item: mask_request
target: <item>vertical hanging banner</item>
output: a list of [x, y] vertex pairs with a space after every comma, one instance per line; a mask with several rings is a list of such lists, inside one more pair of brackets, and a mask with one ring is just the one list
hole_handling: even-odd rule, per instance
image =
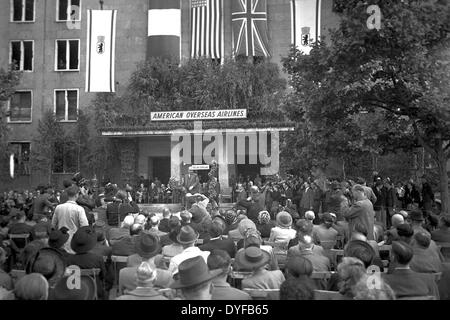
[[223, 55], [223, 0], [191, 0], [191, 57], [194, 58], [204, 56], [210, 57], [212, 59], [221, 59]]
[[291, 0], [291, 26], [292, 44], [306, 54], [309, 54], [312, 48], [312, 43], [320, 40], [321, 16], [321, 0]]
[[151, 57], [158, 57], [171, 60], [172, 59], [179, 62], [181, 54], [181, 9], [180, 0], [149, 0], [148, 21], [147, 60]]
[[270, 55], [268, 48], [267, 6], [266, 0], [232, 0], [232, 33], [234, 53], [237, 57], [238, 55], [249, 56], [256, 56], [269, 57]]
[[116, 26], [117, 10], [87, 10], [87, 31], [86, 86], [86, 92], [115, 92], [115, 46]]

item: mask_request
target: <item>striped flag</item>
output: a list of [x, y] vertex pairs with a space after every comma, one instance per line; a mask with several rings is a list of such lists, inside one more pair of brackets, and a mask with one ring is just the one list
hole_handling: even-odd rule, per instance
[[117, 10], [87, 10], [87, 18], [87, 47], [86, 70], [86, 92], [115, 92], [115, 48], [116, 24]]
[[237, 57], [238, 55], [251, 56], [258, 56], [269, 57], [270, 55], [268, 48], [267, 21], [267, 5], [266, 0], [232, 0], [232, 33], [234, 49], [234, 53]]
[[159, 57], [169, 59], [174, 59], [179, 62], [180, 61], [181, 51], [180, 41], [181, 37], [181, 11], [180, 0], [149, 0], [148, 23], [147, 59], [151, 57]]
[[207, 56], [213, 59], [221, 59], [223, 55], [223, 20], [222, 16], [223, 12], [223, 0], [191, 0], [191, 57]]
[[291, 26], [292, 44], [302, 51], [306, 54], [309, 54], [312, 48], [311, 44], [320, 39], [321, 17], [321, 0], [291, 0], [291, 10], [292, 22]]

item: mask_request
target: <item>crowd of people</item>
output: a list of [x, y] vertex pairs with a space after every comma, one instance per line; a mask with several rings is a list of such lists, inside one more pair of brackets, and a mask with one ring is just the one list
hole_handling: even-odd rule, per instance
[[[0, 226], [0, 299], [35, 300], [79, 299], [158, 300], [176, 299], [199, 300], [250, 300], [254, 289], [270, 289], [277, 294], [272, 299], [307, 300], [317, 298], [317, 290], [335, 292], [343, 299], [363, 299], [386, 300], [428, 296], [437, 299], [450, 299], [450, 269], [446, 262], [446, 252], [440, 250], [440, 245], [450, 242], [450, 214], [439, 211], [428, 183], [424, 181], [421, 191], [411, 183], [395, 186], [389, 179], [376, 176], [371, 187], [361, 177], [350, 182], [333, 179], [322, 181], [289, 176], [284, 179], [277, 176], [234, 181], [235, 201], [233, 207], [221, 208], [216, 173], [213, 169], [209, 174], [210, 184], [201, 189], [197, 176], [191, 171], [183, 178], [182, 209], [178, 212], [171, 212], [168, 206], [160, 212], [146, 212], [137, 205], [139, 195], [130, 184], [120, 188], [111, 182], [99, 188], [93, 188], [77, 173], [71, 181], [65, 181], [63, 190], [55, 192], [53, 187], [41, 186], [34, 192], [10, 192], [1, 199]], [[76, 268], [84, 270], [97, 270], [91, 274], [81, 274], [80, 287], [70, 288], [68, 278]], [[318, 278], [313, 276], [318, 273], [328, 273], [330, 277]], [[338, 258], [335, 253], [342, 251], [344, 257]], [[22, 270], [21, 276], [17, 278], [17, 270]], [[370, 285], [375, 277], [377, 286]], [[114, 257], [122, 257], [119, 263]]]

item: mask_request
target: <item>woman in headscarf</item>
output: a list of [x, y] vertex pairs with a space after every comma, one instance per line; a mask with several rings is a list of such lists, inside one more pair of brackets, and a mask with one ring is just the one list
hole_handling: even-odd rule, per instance
[[256, 227], [257, 229], [260, 233], [262, 238], [269, 238], [272, 228], [275, 227], [275, 224], [271, 219], [270, 215], [268, 211], [260, 211], [258, 215]]

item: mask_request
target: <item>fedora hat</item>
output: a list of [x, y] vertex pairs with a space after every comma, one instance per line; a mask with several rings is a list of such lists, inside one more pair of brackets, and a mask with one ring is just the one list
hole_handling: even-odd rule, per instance
[[194, 242], [198, 239], [199, 235], [192, 227], [188, 226], [183, 226], [180, 230], [179, 234], [177, 235], [177, 239], [178, 243], [183, 244], [189, 244]]
[[269, 254], [259, 248], [254, 246], [250, 246], [243, 250], [241, 250], [236, 254], [235, 259], [238, 265], [242, 265], [243, 269], [252, 270], [257, 269], [265, 265], [269, 262], [270, 258]]
[[26, 266], [26, 274], [35, 273], [39, 273], [43, 275], [48, 281], [50, 286], [54, 285], [60, 278], [64, 276], [66, 265], [63, 257], [60, 252], [53, 248], [42, 248], [29, 260]]
[[418, 210], [416, 210], [412, 211], [409, 215], [409, 218], [414, 221], [424, 221], [424, 219], [422, 211]]
[[96, 296], [96, 285], [94, 279], [89, 276], [85, 275], [81, 275], [80, 278], [79, 287], [69, 288], [70, 281], [70, 277], [64, 277], [59, 280], [56, 284], [52, 291], [52, 300], [95, 300]]
[[281, 227], [287, 228], [291, 226], [292, 224], [292, 217], [288, 212], [284, 211], [283, 211], [279, 213], [278, 213], [276, 217], [277, 224]]
[[62, 247], [68, 240], [70, 235], [67, 233], [66, 229], [62, 229], [58, 230], [54, 230], [50, 233], [49, 237], [48, 244], [50, 247], [58, 249]]
[[78, 229], [72, 238], [71, 243], [71, 249], [77, 253], [86, 253], [90, 251], [90, 250], [94, 248], [97, 242], [97, 235], [95, 229], [89, 226], [85, 226]]
[[202, 256], [198, 256], [186, 260], [181, 263], [178, 268], [178, 279], [174, 281], [170, 287], [173, 289], [177, 289], [190, 287], [195, 286], [213, 279], [219, 275], [224, 271], [220, 269], [212, 270], [210, 271], [205, 261]]
[[135, 244], [135, 249], [137, 254], [142, 257], [146, 259], [148, 259], [154, 256], [159, 252], [160, 248], [159, 238], [154, 234], [153, 234], [146, 232], [141, 232], [137, 237]]

